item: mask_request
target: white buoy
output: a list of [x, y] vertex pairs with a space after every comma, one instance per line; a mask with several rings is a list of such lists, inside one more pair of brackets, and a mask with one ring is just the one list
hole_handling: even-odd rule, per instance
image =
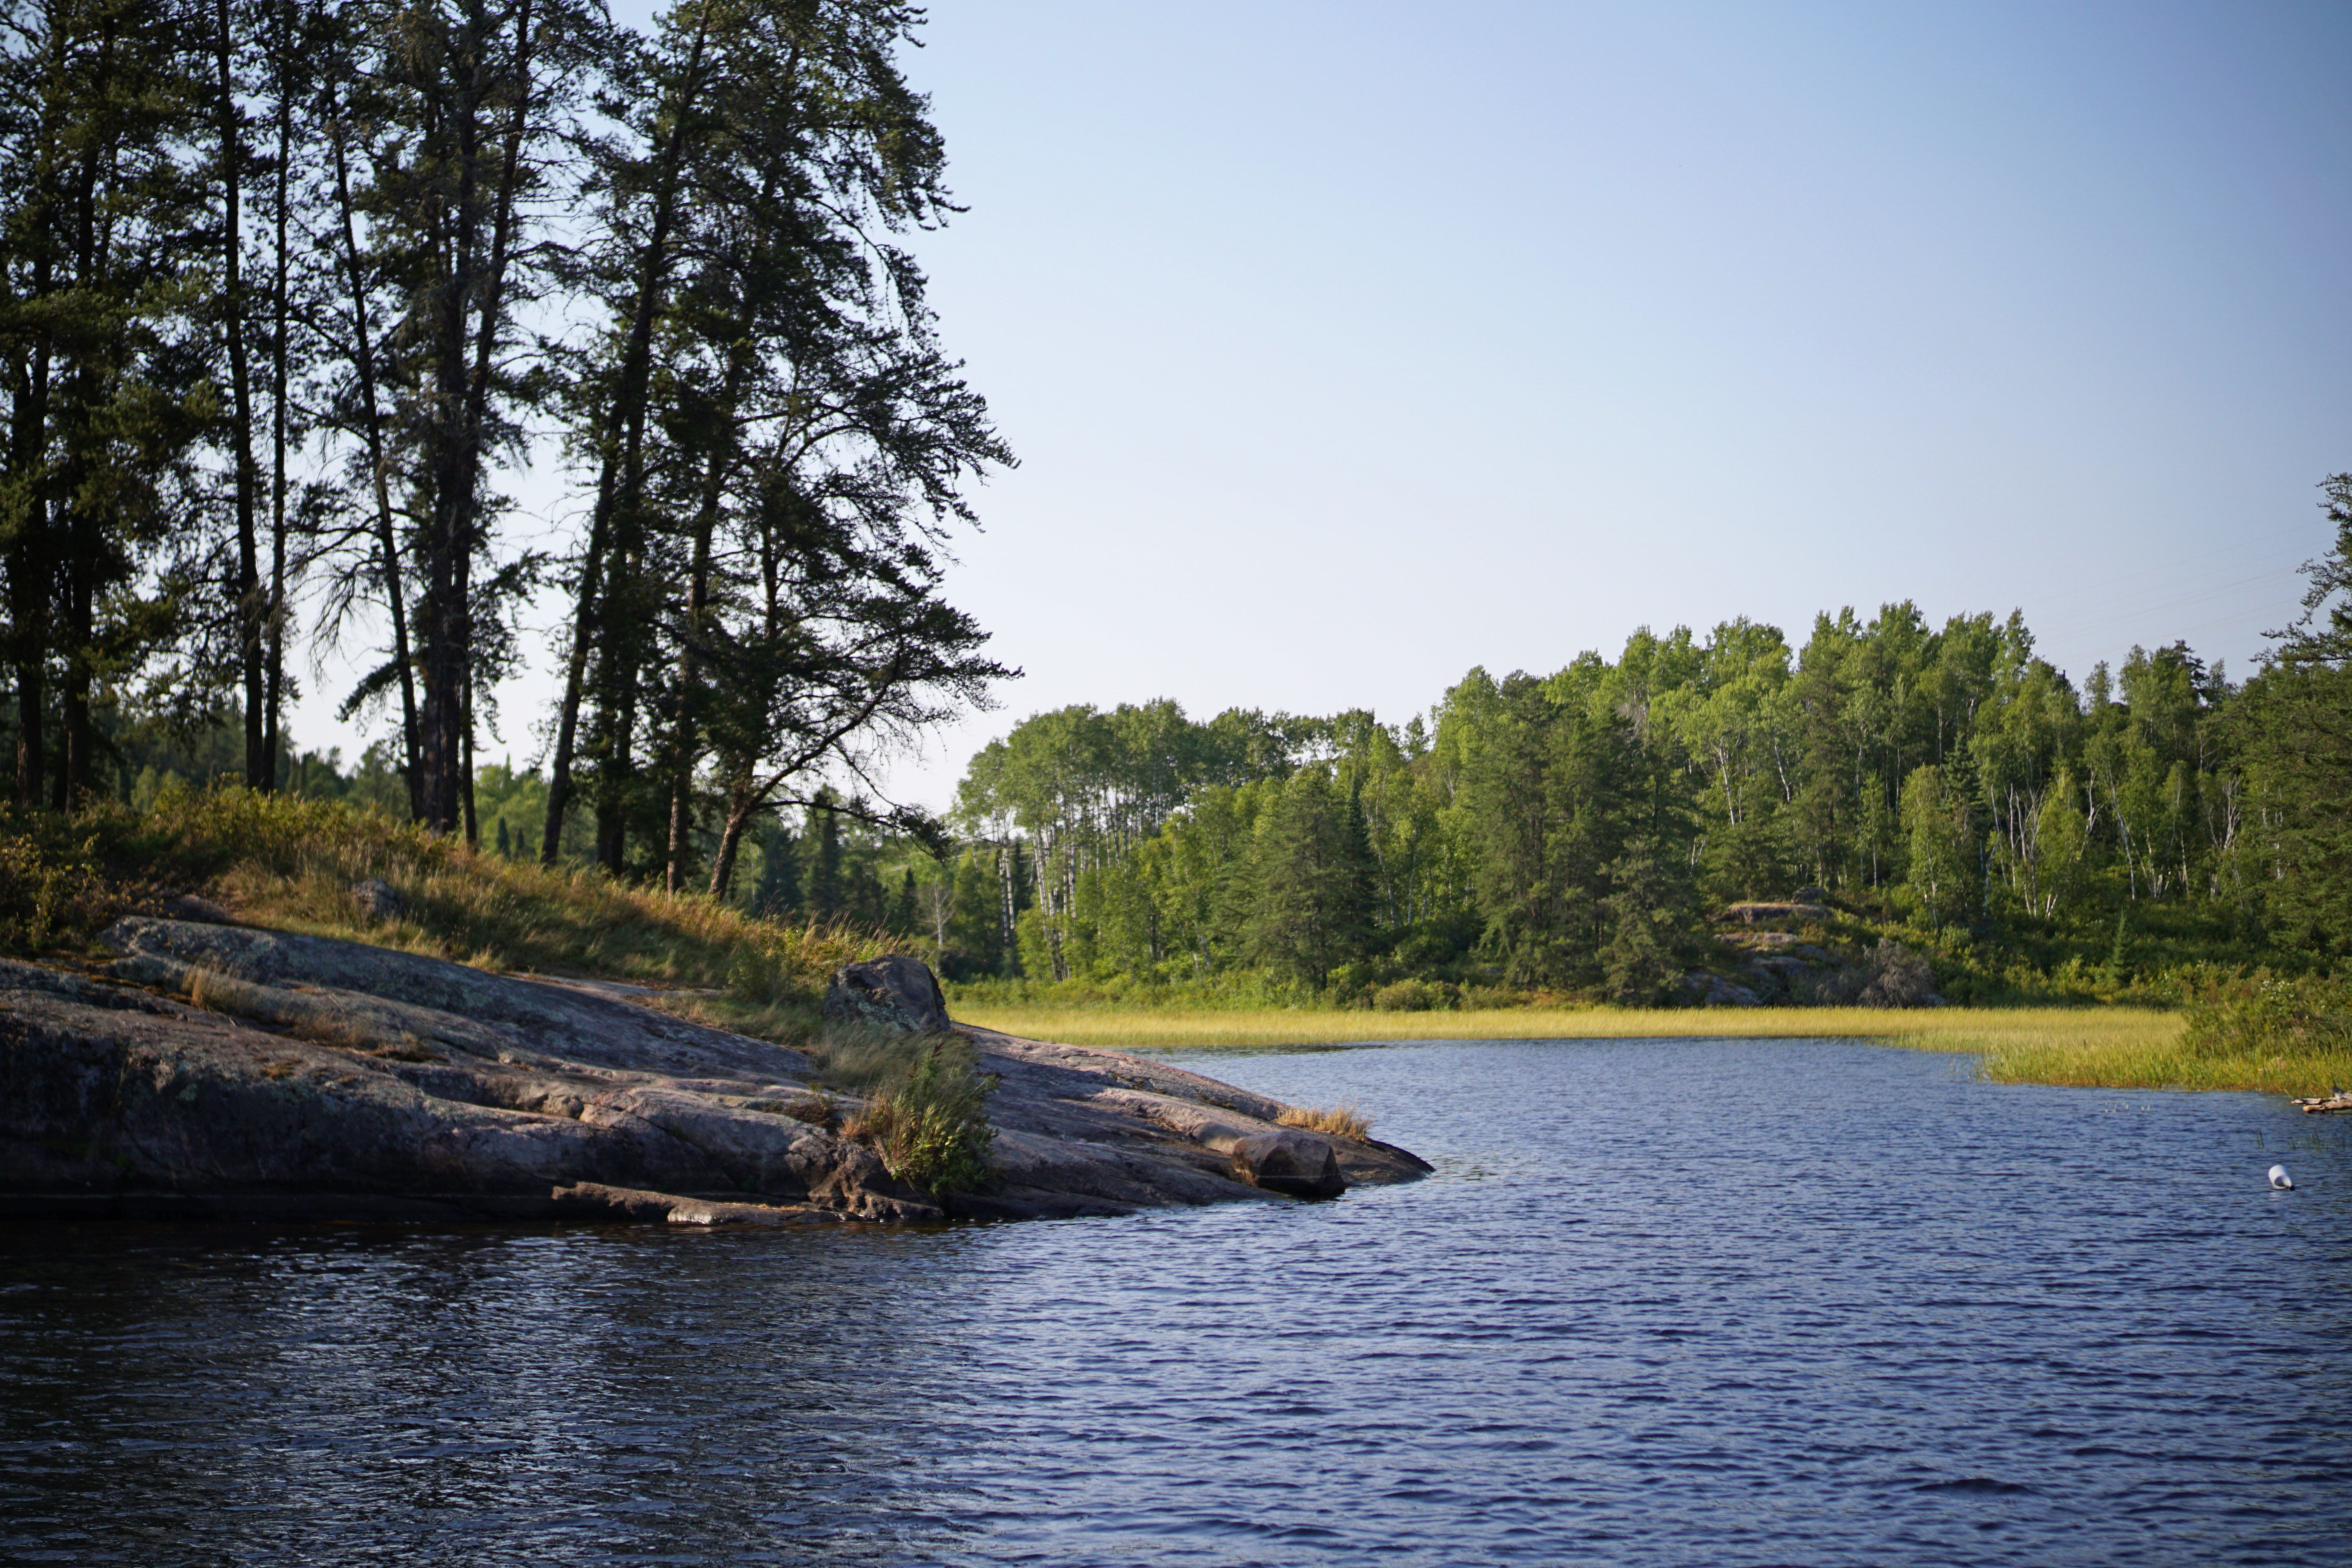
[[2294, 1184], [2285, 1167], [2282, 1164], [2274, 1164], [2269, 1169], [2268, 1179], [2271, 1186], [2275, 1189], [2284, 1190], [2293, 1190]]

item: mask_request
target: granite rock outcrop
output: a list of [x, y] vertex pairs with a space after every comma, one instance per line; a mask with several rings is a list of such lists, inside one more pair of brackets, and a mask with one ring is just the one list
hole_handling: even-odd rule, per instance
[[0, 961], [0, 1214], [269, 1218], [655, 1218], [694, 1225], [1109, 1215], [1172, 1205], [1265, 1199], [1278, 1190], [1235, 1174], [1235, 1147], [1275, 1131], [1323, 1143], [1345, 1185], [1412, 1180], [1428, 1168], [1409, 1153], [1377, 1142], [1276, 1130], [1281, 1103], [1144, 1058], [967, 1030], [992, 1089], [991, 1178], [978, 1193], [928, 1193], [894, 1177], [878, 1153], [851, 1135], [856, 1097], [816, 1094], [816, 1062], [802, 1052], [700, 1024], [648, 1005], [627, 987], [506, 975], [360, 943], [193, 921], [132, 917], [105, 933], [114, 961], [89, 968]]

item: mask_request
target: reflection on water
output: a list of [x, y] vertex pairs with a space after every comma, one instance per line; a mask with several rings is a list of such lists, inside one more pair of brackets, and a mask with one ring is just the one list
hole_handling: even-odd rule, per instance
[[[1639, 1041], [1455, 1045], [1187, 1059], [1251, 1088], [1307, 1101], [1355, 1098], [1440, 1170], [1430, 1182], [1339, 1201], [926, 1233], [709, 1234], [646, 1228], [0, 1230], [0, 1558], [23, 1562], [1046, 1563], [2342, 1563], [2352, 1557], [2352, 1128], [2263, 1100], [1986, 1087], [1954, 1058], [1838, 1043]], [[2264, 1187], [2273, 1159], [2294, 1170], [2297, 1192]]]

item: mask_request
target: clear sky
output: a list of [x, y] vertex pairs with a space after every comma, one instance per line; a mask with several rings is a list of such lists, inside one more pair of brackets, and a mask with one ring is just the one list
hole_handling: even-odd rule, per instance
[[[2339, 5], [1708, 5], [938, 0], [909, 76], [931, 96], [966, 215], [919, 241], [943, 329], [1023, 462], [977, 493], [986, 531], [962, 538], [950, 589], [1027, 676], [890, 775], [895, 795], [944, 806], [970, 751], [1034, 710], [1171, 696], [1201, 717], [1230, 705], [1408, 717], [1475, 666], [1548, 671], [1631, 632], [1749, 615], [1803, 637], [1816, 611], [1913, 597], [1929, 617], [2018, 607], [2069, 672], [2179, 637], [2238, 670], [2294, 608], [2296, 563], [2326, 547], [2315, 484], [2352, 458], [2352, 9]], [[507, 696], [505, 731], [519, 764], [551, 689], [547, 652]]]

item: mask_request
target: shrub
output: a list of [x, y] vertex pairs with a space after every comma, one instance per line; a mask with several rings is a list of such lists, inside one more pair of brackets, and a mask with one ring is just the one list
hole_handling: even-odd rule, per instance
[[874, 1092], [853, 1132], [876, 1149], [893, 1175], [933, 1193], [977, 1191], [988, 1179], [987, 1159], [995, 1134], [985, 1115], [985, 1100], [996, 1079], [980, 1071], [971, 1044], [961, 1036], [898, 1037], [911, 1045], [912, 1068]]
[[2280, 978], [2260, 970], [2254, 975], [2215, 982], [2188, 1005], [2181, 1045], [2189, 1054], [2207, 1058], [2253, 1056], [2301, 1058], [2352, 1049], [2352, 980], [2317, 976]]
[[4, 808], [0, 808], [0, 952], [39, 951], [62, 936], [77, 935], [92, 921], [91, 905], [100, 889], [89, 844], [50, 842], [32, 831], [7, 831], [16, 825]]
[[1443, 983], [1433, 983], [1415, 978], [1406, 978], [1381, 987], [1372, 993], [1371, 1004], [1376, 1010], [1412, 1012], [1449, 1007], [1454, 1004], [1458, 994], [1453, 986]]

